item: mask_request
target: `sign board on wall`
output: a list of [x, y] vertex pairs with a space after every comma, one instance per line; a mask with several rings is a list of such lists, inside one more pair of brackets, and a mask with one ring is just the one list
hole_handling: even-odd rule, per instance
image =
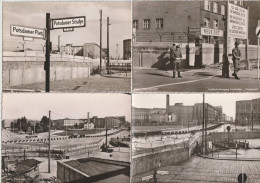
[[238, 39], [247, 39], [248, 37], [248, 10], [239, 6], [232, 4], [228, 2], [228, 6], [227, 23], [227, 38], [228, 54], [231, 54], [234, 47], [235, 40]]
[[41, 39], [45, 39], [45, 29], [34, 28], [32, 27], [27, 27], [15, 25], [11, 25], [10, 28], [10, 34], [13, 36], [28, 37]]
[[72, 17], [66, 18], [52, 19], [52, 29], [57, 29], [72, 28], [81, 27], [85, 27], [86, 23], [85, 18], [85, 16], [80, 16], [82, 17]]
[[207, 28], [201, 27], [201, 35], [212, 36], [223, 37], [223, 31], [221, 30]]

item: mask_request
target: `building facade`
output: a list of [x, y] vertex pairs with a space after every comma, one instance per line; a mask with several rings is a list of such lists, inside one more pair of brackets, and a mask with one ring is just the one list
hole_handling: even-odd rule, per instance
[[125, 39], [127, 40], [123, 40], [123, 59], [126, 60], [130, 60], [131, 58], [131, 39]]
[[[155, 53], [167, 51], [167, 48], [173, 44], [171, 43], [179, 43], [185, 56], [182, 58], [186, 59], [185, 66], [194, 66], [199, 67], [216, 63], [221, 63], [223, 60], [223, 49], [226, 14], [227, 1], [210, 1], [207, 0], [203, 1], [164, 1], [163, 3], [159, 1], [133, 1], [132, 25], [133, 29], [133, 56], [134, 66], [151, 66], [144, 61], [146, 57], [145, 53], [152, 50], [155, 58], [160, 57]], [[229, 2], [244, 8], [247, 6], [252, 7], [252, 12], [249, 10], [249, 24], [248, 35], [250, 44], [255, 44], [256, 40], [255, 31], [257, 20], [260, 18], [259, 13], [259, 2], [231, 1]], [[256, 58], [255, 51], [254, 54], [248, 56], [248, 58]], [[243, 59], [245, 55], [243, 47], [242, 55]], [[150, 60], [152, 65], [155, 63]], [[244, 40], [240, 40], [240, 41], [245, 43]], [[154, 42], [158, 44], [153, 44]]]
[[242, 125], [252, 125], [252, 121], [254, 125], [255, 124], [260, 124], [260, 98], [256, 98], [258, 99], [249, 100], [237, 101], [236, 104], [236, 113], [235, 122]]

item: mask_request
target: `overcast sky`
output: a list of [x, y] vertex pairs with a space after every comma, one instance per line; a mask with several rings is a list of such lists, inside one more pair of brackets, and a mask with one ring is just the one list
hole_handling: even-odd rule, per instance
[[[61, 35], [61, 45], [70, 44], [81, 46], [85, 43], [96, 42], [99, 46], [99, 38], [100, 34], [99, 19], [100, 18], [99, 9], [102, 9], [103, 13], [103, 47], [107, 48], [107, 17], [110, 16], [110, 55], [116, 56], [116, 44], [118, 44], [118, 52], [122, 58], [123, 52], [123, 39], [131, 39], [131, 5], [130, 1], [120, 2], [115, 1], [107, 2], [47, 2], [3, 2], [3, 50], [16, 50], [17, 48], [22, 49], [22, 45], [18, 42], [23, 42], [22, 37], [18, 37], [10, 36], [10, 24], [33, 27], [40, 28], [46, 28], [46, 13], [50, 13], [51, 18], [62, 18], [80, 16], [86, 16], [86, 27], [82, 28], [75, 28], [73, 32], [65, 32], [64, 34], [63, 29], [51, 30], [51, 40], [53, 43], [53, 48], [56, 48], [58, 43], [58, 35]], [[26, 41], [25, 48], [33, 46], [36, 49], [41, 50], [41, 44], [45, 44], [44, 40], [36, 39], [32, 42]]]
[[33, 94], [3, 94], [2, 109], [2, 119], [16, 119], [24, 116], [28, 119], [40, 120], [44, 115], [47, 116], [50, 109], [51, 111], [51, 118], [54, 119], [70, 118], [72, 119], [87, 118], [87, 112], [90, 112], [90, 117], [95, 116], [101, 117], [110, 116], [126, 116], [126, 120], [130, 122], [131, 110], [131, 96], [126, 94], [61, 94], [63, 93], [55, 94]]
[[[210, 104], [214, 106], [222, 106], [223, 108], [223, 112], [229, 116], [235, 117], [235, 102], [239, 100], [250, 100], [256, 98], [260, 98], [260, 94], [254, 93], [246, 93], [238, 94], [230, 93], [227, 93], [223, 94], [205, 94], [205, 102]], [[166, 94], [134, 94], [132, 100], [133, 105], [134, 107], [143, 108], [165, 108], [166, 106]], [[203, 99], [203, 95], [201, 94], [170, 94], [170, 105], [174, 105], [176, 103], [182, 103], [185, 105], [192, 105], [196, 103], [202, 103]]]

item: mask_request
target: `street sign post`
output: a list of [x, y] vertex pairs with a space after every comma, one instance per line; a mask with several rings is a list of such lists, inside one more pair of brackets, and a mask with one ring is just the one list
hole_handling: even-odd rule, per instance
[[64, 32], [73, 31], [75, 27], [76, 28], [85, 27], [86, 25], [86, 20], [85, 16], [72, 17], [64, 18], [51, 19], [50, 14], [51, 13], [46, 13], [46, 60], [44, 65], [44, 69], [46, 70], [45, 92], [50, 92], [50, 53], [52, 45], [50, 41], [50, 30], [57, 29], [63, 29]]
[[256, 27], [256, 31], [257, 41], [258, 39], [257, 44], [257, 63], [258, 61], [257, 67], [258, 65], [257, 70], [257, 79], [259, 79], [259, 46], [260, 32], [260, 20], [258, 20], [258, 27]]
[[10, 32], [11, 36], [27, 37], [41, 39], [46, 39], [45, 30], [46, 29], [43, 29], [31, 27], [15, 25], [10, 25]]
[[52, 19], [51, 21], [52, 29], [59, 29], [70, 28], [85, 27], [86, 25], [86, 23], [85, 16], [82, 16], [78, 17], [72, 17], [64, 18]]

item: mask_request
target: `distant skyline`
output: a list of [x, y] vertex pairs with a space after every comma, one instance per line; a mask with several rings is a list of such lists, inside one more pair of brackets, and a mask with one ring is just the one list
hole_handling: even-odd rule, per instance
[[[243, 100], [251, 100], [256, 98], [260, 98], [260, 94], [256, 93], [240, 93], [242, 94], [236, 93], [227, 93], [223, 94], [205, 94], [205, 103], [209, 103], [213, 106], [222, 106], [223, 110], [223, 113], [234, 118], [235, 118], [236, 101]], [[132, 103], [133, 107], [142, 108], [166, 108], [166, 94], [133, 94]], [[170, 105], [174, 105], [176, 103], [183, 103], [183, 105], [193, 105], [196, 103], [202, 103], [203, 101], [203, 94], [194, 94], [188, 93], [190, 94], [170, 94]]]
[[130, 122], [131, 114], [131, 96], [126, 94], [61, 94], [63, 93], [55, 94], [20, 94], [2, 94], [2, 119], [16, 119], [20, 118], [24, 116], [28, 119], [37, 120], [41, 120], [42, 116], [48, 116], [49, 110], [51, 111], [51, 119], [62, 119], [66, 118], [75, 119], [86, 119], [89, 111], [90, 113], [90, 117], [95, 116], [101, 117], [110, 116], [125, 116], [126, 120]]
[[[90, 43], [94, 42], [100, 45], [100, 15], [99, 11], [101, 8], [103, 12], [102, 23], [103, 23], [102, 30], [102, 41], [103, 39], [102, 47], [107, 49], [107, 17], [110, 17], [110, 24], [109, 28], [110, 32], [110, 55], [114, 57], [116, 56], [116, 44], [118, 44], [118, 53], [122, 58], [123, 52], [123, 40], [131, 38], [131, 1], [117, 1], [101, 2], [97, 1], [87, 2], [61, 2], [57, 1], [35, 2], [25, 2], [19, 1], [21, 2], [3, 2], [2, 9], [3, 7], [3, 51], [13, 51], [18, 49], [22, 50], [23, 37], [10, 36], [10, 24], [40, 28], [46, 28], [46, 13], [50, 13], [51, 18], [61, 18], [81, 16], [86, 16], [86, 27], [82, 28], [75, 28], [73, 32], [65, 32], [61, 29], [51, 30], [51, 39], [54, 49], [56, 49], [58, 44], [58, 35], [61, 35], [61, 45], [72, 44], [75, 46], [83, 46], [84, 43]], [[25, 48], [31, 48], [35, 50], [42, 50], [42, 45], [44, 45], [46, 41], [39, 39], [34, 39], [34, 42], [26, 41]]]

